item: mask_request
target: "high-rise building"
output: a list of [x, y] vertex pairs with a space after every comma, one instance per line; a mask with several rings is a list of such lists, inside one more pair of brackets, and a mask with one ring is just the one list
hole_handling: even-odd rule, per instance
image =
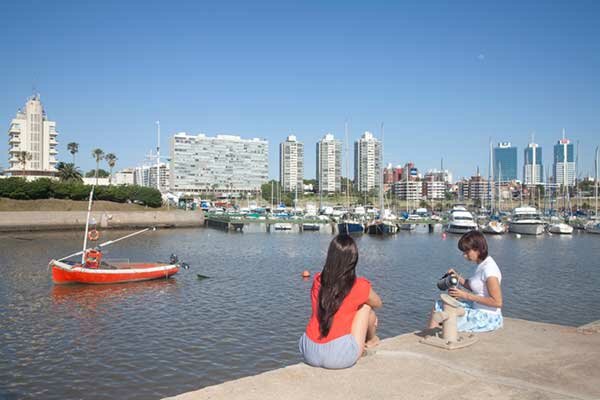
[[574, 147], [570, 140], [565, 138], [563, 132], [563, 138], [558, 141], [558, 143], [554, 145], [554, 162], [553, 166], [554, 182], [558, 185], [563, 185], [570, 186], [574, 185], [576, 177], [575, 176], [575, 160]]
[[159, 172], [160, 186], [157, 188], [157, 165], [151, 164], [144, 165], [140, 167], [135, 168], [133, 175], [133, 180], [135, 185], [147, 187], [155, 188], [163, 192], [169, 188], [170, 174], [169, 165], [165, 163], [160, 163], [158, 168]]
[[317, 191], [325, 193], [341, 192], [342, 157], [342, 141], [336, 140], [332, 134], [326, 134], [316, 145], [316, 171]]
[[401, 200], [410, 200], [415, 201], [421, 199], [423, 195], [423, 181], [411, 181], [401, 180], [393, 184], [393, 192], [396, 197]]
[[9, 137], [9, 167], [6, 172], [10, 172], [12, 176], [20, 175], [31, 176], [53, 176], [56, 172], [55, 166], [57, 162], [56, 157], [58, 153], [57, 148], [57, 139], [56, 122], [48, 120], [39, 95], [39, 93], [29, 98], [23, 110], [19, 109], [14, 119], [12, 119], [8, 133]]
[[500, 142], [493, 150], [494, 181], [498, 182], [502, 181], [503, 182], [517, 180], [517, 147], [512, 147], [510, 142]]
[[382, 162], [380, 141], [375, 138], [372, 133], [367, 131], [363, 135], [359, 140], [355, 142], [355, 150], [354, 155], [355, 163], [354, 167], [355, 171], [354, 178], [354, 183], [358, 191], [363, 192], [367, 192], [373, 189], [379, 189], [381, 181], [381, 170]]
[[177, 133], [171, 138], [170, 149], [170, 191], [193, 193], [223, 191], [259, 192], [262, 184], [268, 182], [268, 141], [256, 138], [250, 139], [242, 139], [238, 136], [226, 135], [218, 135], [214, 137], [208, 137], [203, 134], [192, 136], [182, 133]]
[[280, 181], [283, 191], [288, 192], [293, 192], [298, 191], [302, 194], [303, 190], [304, 164], [304, 148], [303, 143], [299, 142], [294, 134], [287, 137], [286, 141], [280, 143]]
[[539, 185], [544, 183], [542, 157], [542, 148], [533, 142], [528, 144], [528, 147], [524, 151], [523, 183], [527, 185]]

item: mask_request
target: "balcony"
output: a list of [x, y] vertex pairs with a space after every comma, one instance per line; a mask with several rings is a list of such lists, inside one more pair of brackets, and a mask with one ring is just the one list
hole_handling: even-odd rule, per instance
[[9, 153], [16, 153], [21, 151], [20, 147], [18, 146], [14, 146], [9, 149]]
[[51, 137], [49, 141], [49, 144], [52, 145], [58, 145], [58, 143], [55, 138], [53, 138]]
[[21, 129], [19, 125], [14, 124], [10, 126], [9, 130], [9, 134], [12, 133], [20, 133], [21, 131]]
[[49, 150], [49, 154], [58, 154], [58, 151], [56, 149], [52, 148]]
[[19, 135], [12, 135], [9, 140], [9, 144], [15, 143], [19, 143], [21, 142], [20, 137]]

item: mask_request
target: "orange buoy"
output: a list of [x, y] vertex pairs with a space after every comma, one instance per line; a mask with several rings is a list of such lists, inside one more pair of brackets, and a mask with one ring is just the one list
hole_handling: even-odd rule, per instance
[[96, 241], [98, 240], [100, 236], [99, 232], [95, 229], [93, 229], [88, 232], [88, 239], [91, 241]]
[[302, 276], [303, 278], [307, 278], [310, 277], [310, 272], [307, 270], [306, 270], [302, 272]]

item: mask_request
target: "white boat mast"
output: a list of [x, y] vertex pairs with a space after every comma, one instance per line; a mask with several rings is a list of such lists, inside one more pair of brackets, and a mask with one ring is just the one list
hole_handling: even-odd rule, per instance
[[383, 189], [384, 181], [383, 177], [384, 167], [383, 169], [384, 161], [384, 149], [383, 145], [384, 141], [384, 124], [382, 121], [381, 126], [381, 134], [380, 157], [380, 189], [379, 193], [380, 201], [380, 220], [383, 219], [384, 213], [384, 204]]
[[596, 147], [595, 166], [595, 218], [598, 218], [598, 188], [599, 184], [598, 179], [599, 157], [599, 151], [600, 147], [598, 146]]
[[161, 187], [160, 186], [160, 121], [156, 120], [157, 130], [157, 177], [156, 175], [157, 183], [157, 188], [160, 192]]
[[91, 212], [92, 201], [93, 197], [94, 187], [93, 185], [89, 196], [88, 207], [84, 237], [83, 247], [82, 252], [82, 259], [81, 264], [84, 265], [85, 263], [85, 251], [87, 247], [87, 241], [88, 235], [89, 223]]

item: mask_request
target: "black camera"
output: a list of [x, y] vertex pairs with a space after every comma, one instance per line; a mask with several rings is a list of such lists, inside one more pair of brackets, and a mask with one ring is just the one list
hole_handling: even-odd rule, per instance
[[442, 291], [445, 291], [449, 289], [458, 285], [459, 281], [457, 276], [449, 273], [445, 273], [439, 281], [438, 279], [437, 285], [438, 289]]

